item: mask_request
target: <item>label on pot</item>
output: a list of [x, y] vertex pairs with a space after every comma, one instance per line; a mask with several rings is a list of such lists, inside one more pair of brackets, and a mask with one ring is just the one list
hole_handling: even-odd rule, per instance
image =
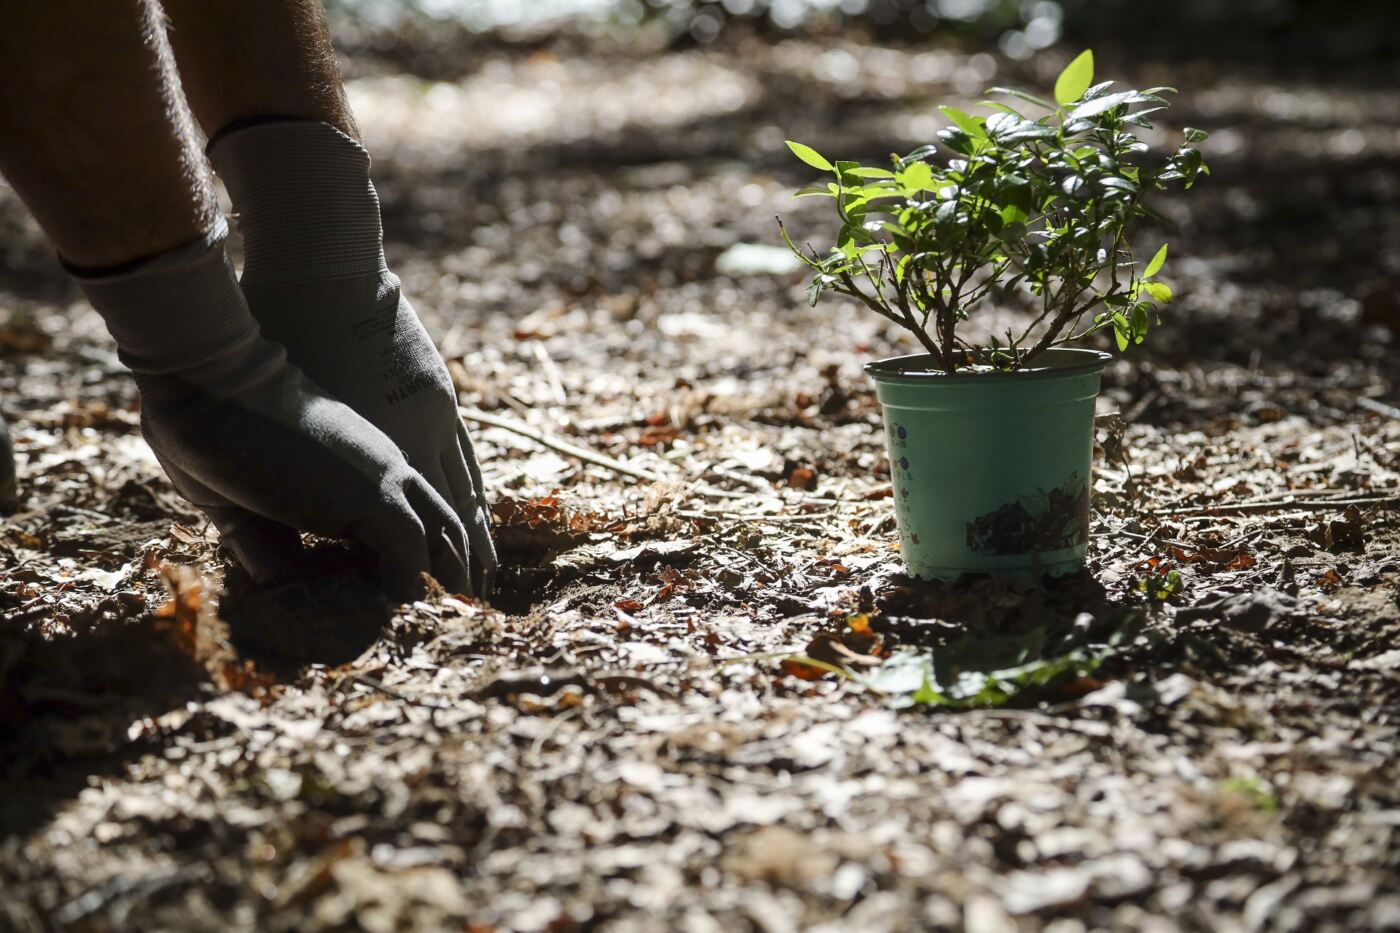
[[1049, 490], [1037, 489], [976, 518], [966, 524], [966, 542], [970, 551], [983, 554], [1007, 555], [1058, 550], [1087, 543], [1090, 514], [1089, 484], [1076, 471], [1058, 488]]

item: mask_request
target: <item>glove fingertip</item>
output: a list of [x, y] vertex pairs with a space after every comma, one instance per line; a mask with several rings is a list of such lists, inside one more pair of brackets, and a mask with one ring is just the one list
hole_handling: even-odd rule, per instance
[[257, 584], [270, 584], [296, 575], [304, 563], [305, 551], [299, 535], [293, 529], [268, 523], [255, 525], [247, 524], [228, 531], [221, 531], [221, 543]]

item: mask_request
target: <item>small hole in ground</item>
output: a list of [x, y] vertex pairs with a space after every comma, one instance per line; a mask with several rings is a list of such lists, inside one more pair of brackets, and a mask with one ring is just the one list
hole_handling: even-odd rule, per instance
[[391, 618], [391, 606], [382, 592], [374, 556], [363, 550], [333, 544], [314, 547], [308, 552], [305, 569], [295, 577], [274, 585], [258, 585], [239, 569], [228, 572], [219, 614], [229, 626], [230, 639], [237, 651], [278, 676], [289, 676], [308, 664], [340, 665], [361, 655], [385, 630]]

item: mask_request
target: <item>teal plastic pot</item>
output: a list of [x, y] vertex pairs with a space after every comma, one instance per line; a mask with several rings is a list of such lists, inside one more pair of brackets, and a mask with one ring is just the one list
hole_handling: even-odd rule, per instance
[[884, 417], [902, 554], [911, 577], [952, 581], [970, 573], [1014, 577], [1059, 576], [1081, 568], [1088, 544], [1095, 399], [1109, 354], [1089, 350], [1057, 349], [1040, 354], [1032, 368], [1016, 372], [948, 373], [937, 370], [932, 357], [926, 354], [876, 361], [864, 367], [875, 381]]

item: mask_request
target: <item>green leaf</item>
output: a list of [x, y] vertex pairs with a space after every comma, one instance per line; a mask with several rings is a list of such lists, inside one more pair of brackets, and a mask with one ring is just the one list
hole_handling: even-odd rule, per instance
[[1109, 176], [1099, 180], [1099, 184], [1105, 188], [1121, 190], [1129, 194], [1136, 194], [1139, 190], [1137, 186], [1130, 181], [1124, 178], [1116, 176]]
[[896, 161], [902, 165], [924, 159], [933, 154], [937, 151], [937, 147], [931, 144], [926, 144], [901, 157], [896, 157]]
[[1045, 140], [1054, 139], [1056, 135], [1055, 129], [1038, 123], [1026, 122], [1009, 131], [999, 139], [1004, 144], [1009, 144], [1032, 140]]
[[826, 185], [816, 185], [806, 186], [794, 193], [793, 197], [797, 198], [813, 196], [835, 196], [839, 189], [833, 184], [829, 183]]
[[1067, 118], [1067, 123], [1085, 120], [1106, 112], [1116, 107], [1129, 102], [1132, 96], [1131, 92], [1124, 92], [1094, 99], [1078, 106], [1071, 110]]
[[938, 131], [937, 136], [948, 148], [957, 153], [965, 155], [971, 154], [976, 148], [973, 138], [959, 127], [948, 127]]
[[867, 243], [871, 239], [870, 234], [859, 223], [848, 222], [841, 228], [837, 239], [838, 247], [847, 250], [847, 256], [853, 258], [855, 254], [848, 249], [856, 244]]
[[1127, 317], [1120, 312], [1115, 312], [1112, 317], [1115, 341], [1120, 352], [1126, 350], [1130, 344], [1131, 332], [1131, 325]]
[[943, 705], [947, 702], [946, 698], [935, 689], [930, 679], [926, 676], [919, 688], [910, 695], [910, 701], [917, 706], [936, 706]]
[[1152, 114], [1160, 112], [1166, 109], [1165, 107], [1152, 107], [1123, 116], [1124, 123], [1151, 129], [1154, 124], [1146, 118]]
[[987, 133], [996, 138], [1027, 121], [1018, 118], [1013, 114], [998, 112], [986, 118], [983, 124]]
[[1170, 303], [1173, 298], [1173, 293], [1170, 287], [1163, 283], [1150, 281], [1146, 281], [1141, 283], [1143, 290], [1147, 292], [1153, 298], [1159, 302], [1164, 303]]
[[1140, 345], [1145, 339], [1149, 328], [1149, 318], [1147, 308], [1142, 305], [1138, 305], [1133, 308], [1132, 318], [1133, 342]]
[[1057, 102], [1063, 106], [1081, 99], [1092, 83], [1094, 72], [1094, 62], [1092, 50], [1085, 50], [1068, 65], [1056, 80], [1054, 91]]
[[833, 171], [834, 165], [813, 149], [803, 144], [787, 139], [786, 144], [799, 159], [810, 166], [823, 171]]
[[857, 167], [846, 170], [844, 174], [856, 177], [865, 178], [895, 178], [894, 173], [888, 170], [879, 168], [871, 167], [857, 166]]
[[880, 198], [889, 198], [898, 196], [900, 192], [897, 185], [892, 181], [881, 181], [876, 183], [850, 188], [848, 193], [869, 200]]
[[937, 108], [948, 117], [961, 129], [971, 137], [980, 138], [987, 136], [987, 131], [978, 119], [956, 108], [949, 106], [941, 106]]
[[834, 168], [839, 183], [846, 186], [852, 186], [855, 180], [854, 177], [848, 177], [849, 173], [855, 169], [860, 167], [858, 162], [850, 160], [839, 160], [834, 163]]
[[1025, 118], [1023, 114], [1011, 107], [1005, 104], [996, 101], [986, 100], [978, 103], [978, 106], [996, 110], [1005, 113], [1013, 115], [1024, 120]]
[[1103, 96], [1115, 82], [1111, 80], [1094, 85], [1084, 92], [1083, 99], [1088, 100], [1098, 97]]
[[1195, 143], [1205, 141], [1209, 136], [1209, 132], [1196, 128], [1190, 127], [1186, 127], [1184, 131], [1186, 143]]
[[987, 93], [994, 94], [1001, 94], [1015, 97], [1049, 110], [1055, 110], [1056, 108], [1054, 104], [1041, 98], [1023, 91], [1016, 89], [997, 86], [988, 89]]
[[1166, 261], [1168, 250], [1168, 244], [1163, 244], [1147, 265], [1142, 274], [1142, 278], [1150, 278], [1157, 274], [1161, 269]]
[[1172, 570], [1165, 574], [1147, 574], [1138, 580], [1136, 589], [1155, 601], [1164, 602], [1183, 592], [1185, 588], [1185, 582], [1178, 570]]
[[1029, 214], [1026, 209], [1016, 204], [1007, 204], [1000, 210], [999, 214], [1005, 224], [1025, 224], [1029, 219]]
[[902, 188], [906, 191], [912, 193], [928, 189], [933, 184], [934, 178], [933, 168], [928, 164], [923, 162], [913, 162], [898, 173], [898, 180]]
[[1043, 657], [1044, 629], [1036, 629], [1020, 637], [983, 639], [969, 635], [945, 647], [923, 652], [899, 652], [856, 681], [886, 696], [894, 708], [941, 708], [962, 709], [1002, 706], [1012, 702], [1022, 703], [1052, 694], [1056, 685], [1091, 673], [1116, 650], [1110, 646], [1093, 649], [1078, 649], [1059, 656]]

